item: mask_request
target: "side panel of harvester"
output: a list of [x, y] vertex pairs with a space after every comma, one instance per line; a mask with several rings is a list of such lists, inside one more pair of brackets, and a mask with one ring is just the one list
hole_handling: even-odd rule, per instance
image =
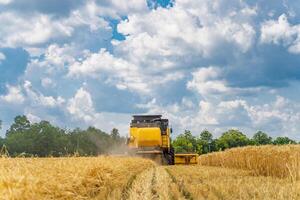
[[128, 146], [131, 148], [135, 148], [154, 147], [158, 147], [162, 146], [162, 138], [160, 128], [155, 127], [141, 128], [133, 127], [131, 128], [130, 129], [130, 136]]

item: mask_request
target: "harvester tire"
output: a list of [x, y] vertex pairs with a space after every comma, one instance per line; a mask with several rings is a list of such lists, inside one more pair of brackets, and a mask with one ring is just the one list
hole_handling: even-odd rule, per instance
[[174, 165], [175, 163], [175, 152], [173, 147], [171, 145], [169, 153], [169, 165]]

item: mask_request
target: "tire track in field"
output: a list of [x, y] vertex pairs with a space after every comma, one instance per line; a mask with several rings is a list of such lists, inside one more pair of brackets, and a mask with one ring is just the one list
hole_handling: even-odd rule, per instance
[[151, 169], [146, 170], [140, 174], [136, 176], [135, 180], [133, 181], [131, 186], [128, 190], [127, 193], [128, 195], [126, 199], [131, 200], [149, 199], [153, 199], [153, 193], [152, 189], [153, 187], [152, 185], [154, 181], [153, 181], [155, 174], [155, 168], [151, 168]]
[[160, 166], [156, 166], [156, 167], [146, 170], [140, 174], [136, 176], [136, 178], [132, 181], [131, 186], [127, 188], [126, 195], [124, 199], [135, 200], [139, 200], [143, 199], [148, 200], [182, 200], [186, 199], [179, 190], [178, 186], [175, 184], [166, 171], [164, 167]]
[[137, 177], [142, 176], [140, 175], [144, 173], [144, 171], [143, 171], [140, 173], [134, 174], [134, 175], [130, 177], [126, 185], [123, 189], [121, 197], [121, 200], [126, 200], [128, 199], [133, 186], [133, 183], [136, 182]]
[[[179, 179], [171, 173], [171, 169], [170, 171], [167, 167], [166, 170], [166, 171], [171, 178], [174, 183], [176, 183], [176, 184], [179, 189], [179, 190], [185, 198], [186, 199], [192, 200], [195, 199], [193, 195], [199, 196], [200, 195], [201, 197], [201, 199], [212, 199], [224, 200], [224, 198], [221, 191], [220, 191], [212, 184], [208, 183], [202, 179], [196, 179], [198, 184], [198, 187], [197, 194], [190, 192], [187, 186], [189, 186], [187, 182]], [[187, 173], [191, 176], [193, 175], [191, 172], [191, 174]], [[198, 191], [201, 191], [199, 195]], [[201, 188], [203, 189], [201, 190], [200, 188]], [[212, 195], [214, 196], [209, 196]]]
[[156, 187], [158, 188], [157, 191], [159, 192], [161, 200], [184, 200], [186, 199], [179, 190], [179, 189], [176, 183], [173, 182], [173, 181], [167, 172], [165, 167], [160, 166], [160, 167], [157, 168], [157, 183]]
[[192, 200], [195, 198], [193, 198], [191, 193], [186, 189], [183, 183], [184, 182], [179, 182], [176, 178], [170, 171], [169, 169], [165, 168], [165, 170], [174, 184], [176, 184], [177, 187], [180, 192], [184, 198], [184, 199], [188, 200]]

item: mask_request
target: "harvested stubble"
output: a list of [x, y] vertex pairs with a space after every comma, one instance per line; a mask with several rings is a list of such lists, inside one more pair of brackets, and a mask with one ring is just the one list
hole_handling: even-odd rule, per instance
[[270, 176], [282, 178], [290, 178], [295, 181], [300, 179], [300, 145], [273, 146], [269, 145], [270, 146], [255, 146], [239, 148], [230, 149], [223, 152], [218, 152], [200, 156], [199, 159], [199, 164], [207, 166], [214, 166], [247, 170], [251, 170], [254, 175]]
[[127, 194], [126, 200], [142, 200], [140, 199], [147, 200], [171, 200], [169, 199], [178, 200], [187, 200], [182, 194], [176, 182], [175, 184], [172, 179], [169, 175], [165, 169], [169, 167], [160, 166], [156, 166], [148, 171], [148, 169], [143, 172], [137, 176]]
[[0, 158], [0, 199], [6, 200], [15, 199], [85, 199], [120, 199], [124, 190], [130, 178], [136, 174], [154, 166], [152, 161], [139, 158], [111, 157], [89, 157], [85, 158], [72, 157], [68, 158]]
[[178, 185], [189, 194], [189, 199], [204, 199], [215, 200], [219, 199], [228, 200], [248, 200], [252, 199], [259, 200], [296, 200], [300, 199], [300, 183], [297, 181], [292, 182], [288, 179], [283, 179], [274, 177], [256, 176], [252, 175], [251, 171], [245, 170], [232, 169], [217, 167], [211, 167], [197, 165], [193, 166], [173, 166], [168, 168], [168, 170], [175, 178]]

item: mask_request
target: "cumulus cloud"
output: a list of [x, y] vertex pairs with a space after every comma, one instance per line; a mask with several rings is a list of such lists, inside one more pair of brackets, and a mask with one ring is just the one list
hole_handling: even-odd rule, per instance
[[42, 119], [35, 115], [29, 112], [30, 113], [25, 113], [26, 116], [31, 123], [37, 123], [41, 121]]
[[245, 88], [235, 87], [231, 87], [227, 81], [225, 80], [224, 71], [222, 68], [218, 67], [214, 67], [210, 66], [211, 67], [203, 67], [191, 73], [193, 78], [187, 82], [187, 89], [193, 90], [197, 92], [201, 97], [206, 99], [209, 98], [217, 98], [226, 97], [229, 95], [237, 95], [254, 94], [265, 90], [267, 88], [259, 87], [254, 87], [256, 88], [249, 87]]
[[168, 75], [162, 75], [156, 74], [156, 76], [151, 76], [151, 72], [145, 70], [136, 65], [121, 58], [116, 57], [111, 54], [102, 48], [98, 53], [88, 54], [86, 58], [82, 61], [78, 61], [71, 65], [69, 69], [69, 76], [87, 76], [95, 78], [101, 80], [106, 83], [114, 85], [117, 88], [121, 90], [127, 89], [138, 92], [142, 94], [151, 92], [154, 87], [172, 80], [176, 80], [182, 78], [181, 74], [176, 72]]
[[[125, 3], [121, 3], [118, 1], [88, 1], [84, 3], [78, 1], [78, 6], [75, 6], [72, 1], [58, 2], [53, 4], [53, 1], [47, 1], [43, 2], [43, 6], [35, 0], [30, 0], [25, 3], [19, 2], [14, 2], [9, 8], [11, 9], [3, 9], [0, 15], [1, 26], [0, 35], [2, 36], [0, 40], [0, 47], [25, 47], [30, 51], [37, 51], [37, 46], [39, 47], [54, 41], [64, 42], [67, 40], [81, 40], [82, 34], [91, 37], [91, 33], [100, 38], [107, 39], [111, 38], [111, 28], [108, 22], [110, 21], [104, 18], [112, 18], [121, 19], [121, 17], [130, 13], [137, 13], [147, 11], [147, 3], [143, 0], [132, 0]], [[0, 4], [8, 4], [12, 2], [11, 0], [2, 0]], [[65, 7], [65, 13], [61, 13], [62, 10], [57, 5], [61, 7]], [[64, 5], [60, 5], [62, 2]]]
[[[291, 80], [297, 85], [300, 78], [299, 63], [299, 28], [296, 3], [287, 1], [284, 6], [279, 3], [265, 5], [259, 1], [249, 2], [237, 0], [200, 1], [186, 0], [173, 1], [167, 8], [159, 7], [158, 3], [148, 2], [151, 8], [147, 8], [147, 0], [133, 0], [122, 2], [116, 0], [66, 1], [62, 2], [45, 0], [43, 4], [36, 0], [28, 0], [25, 4], [20, 1], [13, 1], [6, 5], [1, 6], [0, 19], [2, 28], [0, 32], [0, 47], [7, 57], [5, 63], [11, 60], [7, 49], [20, 47], [29, 52], [30, 56], [24, 75], [15, 78], [16, 82], [1, 97], [2, 102], [12, 101], [14, 96], [22, 95], [22, 108], [18, 113], [24, 112], [33, 121], [45, 119], [63, 126], [84, 127], [91, 125], [106, 130], [117, 127], [126, 132], [131, 113], [163, 114], [171, 120], [176, 133], [190, 128], [195, 134], [206, 128], [219, 133], [229, 128], [239, 128], [251, 134], [258, 129], [262, 129], [274, 135], [282, 135], [288, 132], [294, 137], [300, 129], [298, 124], [300, 110], [298, 102], [299, 98], [291, 95]], [[2, 72], [5, 66], [0, 65]]]
[[8, 103], [15, 104], [21, 104], [23, 103], [25, 99], [23, 94], [21, 88], [17, 86], [12, 86], [8, 85], [6, 86], [8, 91], [6, 95], [4, 95], [0, 96], [0, 99]]
[[95, 117], [95, 111], [94, 111], [92, 99], [90, 94], [82, 88], [80, 88], [76, 93], [74, 97], [69, 100], [68, 110], [75, 118], [84, 120], [86, 122], [90, 123]]
[[137, 66], [127, 62], [128, 61], [118, 58], [116, 58], [108, 52], [103, 49], [101, 49], [99, 53], [90, 54], [86, 59], [81, 62], [77, 62], [70, 66], [69, 76], [76, 75], [83, 75], [90, 76], [94, 78], [97, 78], [106, 82], [114, 84], [119, 89], [124, 89], [129, 88], [135, 90], [143, 91], [147, 91], [147, 84], [142, 81], [138, 70]]
[[31, 50], [36, 50], [36, 47], [47, 44], [52, 41], [65, 41], [71, 38], [72, 40], [80, 30], [79, 28], [83, 29], [88, 26], [86, 34], [93, 33], [100, 33], [107, 36], [106, 32], [110, 33], [111, 29], [107, 21], [97, 14], [97, 10], [93, 9], [92, 3], [87, 3], [86, 5], [77, 10], [72, 11], [69, 16], [63, 17], [56, 17], [42, 13], [33, 12], [33, 14], [25, 14], [23, 15], [18, 12], [5, 11], [0, 13], [0, 20], [4, 22], [1, 24], [2, 28], [0, 31], [1, 36], [0, 43], [0, 47], [25, 47]]
[[42, 94], [33, 90], [31, 82], [27, 81], [25, 81], [24, 86], [24, 88], [26, 92], [26, 94], [29, 99], [29, 101], [35, 105], [38, 105], [51, 108], [58, 107], [64, 104], [65, 103], [65, 99], [59, 96], [56, 98], [52, 96], [45, 96]]
[[75, 97], [70, 98], [68, 102], [67, 110], [69, 113], [73, 118], [73, 120], [77, 121], [83, 121], [91, 126], [94, 126], [108, 131], [113, 128], [111, 127], [116, 127], [120, 129], [123, 134], [127, 132], [126, 130], [127, 128], [127, 123], [130, 119], [130, 115], [128, 114], [106, 113], [105, 112], [101, 113], [97, 112], [94, 107], [94, 105], [91, 94], [88, 91], [81, 87], [77, 91], [74, 96]]
[[221, 93], [225, 93], [229, 91], [231, 89], [226, 86], [226, 82], [225, 81], [220, 79], [221, 70], [222, 69], [213, 67], [209, 67], [207, 68], [202, 68], [193, 73], [193, 79], [187, 83], [187, 88], [190, 89], [194, 89], [200, 94], [204, 96], [206, 96], [210, 94]]
[[131, 13], [136, 13], [147, 12], [148, 10], [147, 6], [147, 2], [143, 0], [129, 0], [125, 2], [121, 2], [117, 0], [95, 0], [97, 1], [92, 1], [92, 2], [97, 13], [102, 13], [102, 15], [110, 16], [111, 17], [116, 18], [120, 18]]
[[296, 102], [293, 102], [281, 96], [277, 96], [272, 102], [257, 104], [241, 99], [217, 101], [213, 100], [201, 100], [198, 105], [193, 105], [189, 108], [184, 103], [184, 101], [166, 106], [161, 104], [154, 99], [145, 104], [137, 105], [147, 109], [149, 114], [158, 113], [162, 114], [171, 120], [175, 133], [179, 133], [187, 129], [191, 130], [194, 134], [199, 134], [202, 130], [207, 129], [218, 135], [229, 129], [235, 128], [244, 131], [251, 136], [253, 134], [258, 130], [263, 130], [268, 132], [272, 136], [287, 136], [299, 139], [298, 135], [300, 114], [300, 104]]
[[73, 30], [72, 27], [63, 25], [61, 22], [55, 21], [57, 22], [52, 22], [50, 17], [46, 15], [39, 15], [28, 18], [24, 18], [13, 13], [7, 12], [2, 12], [0, 15], [0, 21], [6, 22], [1, 24], [2, 27], [0, 33], [1, 35], [0, 46], [5, 47], [14, 47], [35, 45], [42, 44], [46, 42], [50, 39], [54, 39], [63, 36], [71, 36]]
[[[220, 16], [214, 12], [218, 9], [212, 6], [214, 4], [219, 5], [210, 1], [204, 1], [197, 5], [198, 10], [187, 9], [183, 1], [177, 1], [174, 7], [167, 9], [160, 8], [152, 12], [148, 12], [144, 14], [129, 15], [127, 19], [121, 22], [118, 26], [118, 31], [127, 36], [127, 40], [117, 44], [119, 52], [124, 53], [138, 63], [143, 65], [147, 60], [151, 65], [156, 63], [150, 60], [157, 59], [161, 64], [161, 58], [170, 58], [167, 67], [177, 66], [171, 58], [181, 58], [180, 61], [186, 56], [192, 59], [192, 56], [205, 58], [215, 56], [220, 46], [230, 44], [244, 53], [253, 45], [253, 39], [255, 35], [255, 31], [250, 22], [247, 18], [245, 12], [238, 12], [231, 16], [229, 15]], [[235, 20], [235, 16], [240, 16], [239, 21]]]
[[281, 14], [283, 15], [279, 16], [278, 20], [270, 20], [263, 23], [261, 29], [261, 41], [264, 43], [273, 43], [278, 45], [281, 44], [285, 46], [287, 46], [289, 51], [296, 54], [300, 53], [300, 25], [293, 25], [289, 23], [288, 18], [286, 14]]

